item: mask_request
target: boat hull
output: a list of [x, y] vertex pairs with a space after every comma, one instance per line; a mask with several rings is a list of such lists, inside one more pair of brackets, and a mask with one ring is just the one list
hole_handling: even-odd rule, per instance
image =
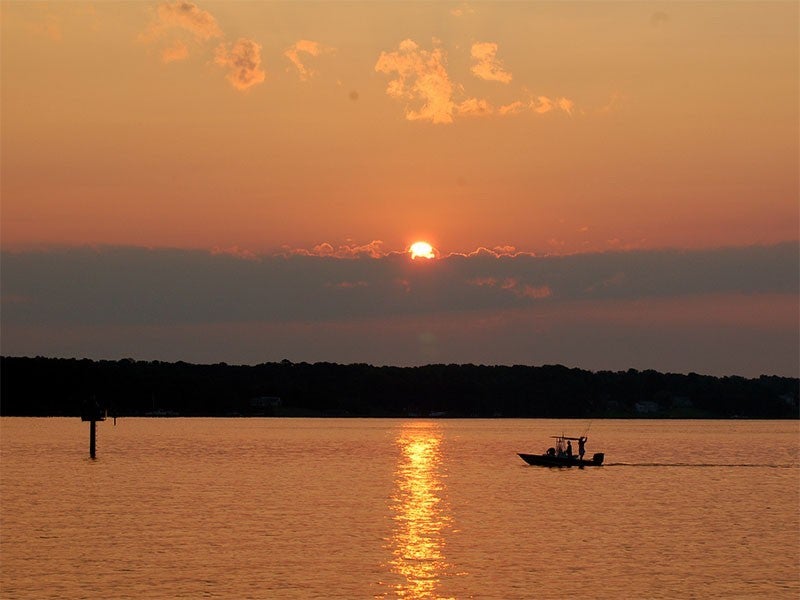
[[590, 460], [582, 459], [577, 457], [555, 456], [548, 454], [533, 454], [517, 453], [523, 460], [530, 465], [538, 466], [559, 467], [574, 467], [601, 466], [604, 459], [604, 453], [595, 453]]

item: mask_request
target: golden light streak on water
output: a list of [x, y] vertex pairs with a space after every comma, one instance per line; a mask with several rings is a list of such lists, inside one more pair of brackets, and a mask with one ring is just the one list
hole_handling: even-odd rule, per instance
[[392, 498], [392, 510], [395, 523], [391, 543], [394, 558], [391, 562], [392, 570], [403, 577], [404, 581], [397, 586], [397, 596], [411, 598], [438, 598], [436, 591], [442, 574], [446, 567], [444, 532], [451, 520], [442, 497], [441, 448], [442, 434], [439, 423], [410, 423], [400, 431], [396, 443], [400, 451], [395, 477], [395, 491]]

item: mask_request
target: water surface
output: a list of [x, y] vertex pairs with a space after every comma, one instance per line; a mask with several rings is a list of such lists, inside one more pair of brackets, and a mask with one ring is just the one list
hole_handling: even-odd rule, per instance
[[[88, 425], [77, 419], [0, 419], [0, 591], [4, 598], [587, 598], [797, 598], [800, 593], [800, 459], [797, 421], [653, 421], [265, 419], [126, 419], [98, 424], [98, 460], [88, 459]], [[515, 452], [543, 452], [557, 432], [581, 436], [588, 429], [587, 454], [604, 450], [607, 464], [600, 468], [554, 469], [527, 466]]]

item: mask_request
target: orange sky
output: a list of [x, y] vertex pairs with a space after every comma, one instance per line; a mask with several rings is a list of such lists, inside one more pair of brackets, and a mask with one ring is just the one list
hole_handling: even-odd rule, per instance
[[[800, 363], [799, 86], [798, 2], [205, 2], [0, 2], [0, 215], [2, 354], [252, 363], [281, 360], [413, 365], [434, 361], [494, 364], [562, 364], [592, 369], [648, 369], [755, 376], [764, 373], [797, 375]], [[416, 240], [431, 242], [435, 259], [410, 260], [401, 254]]]
[[455, 3], [169, 2], [87, 3], [2, 2], [2, 34], [2, 246], [8, 248], [53, 245], [113, 244], [200, 248], [237, 248], [254, 252], [380, 241], [387, 250], [401, 250], [417, 238], [427, 239], [443, 253], [506, 245], [533, 252], [568, 253], [616, 248], [697, 247], [767, 243], [798, 239], [798, 6], [795, 2]]

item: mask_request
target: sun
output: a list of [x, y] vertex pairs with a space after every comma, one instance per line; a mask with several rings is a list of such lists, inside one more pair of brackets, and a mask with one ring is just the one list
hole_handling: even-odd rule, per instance
[[412, 259], [421, 258], [431, 259], [435, 258], [434, 248], [428, 243], [424, 241], [418, 241], [410, 245], [409, 251]]

